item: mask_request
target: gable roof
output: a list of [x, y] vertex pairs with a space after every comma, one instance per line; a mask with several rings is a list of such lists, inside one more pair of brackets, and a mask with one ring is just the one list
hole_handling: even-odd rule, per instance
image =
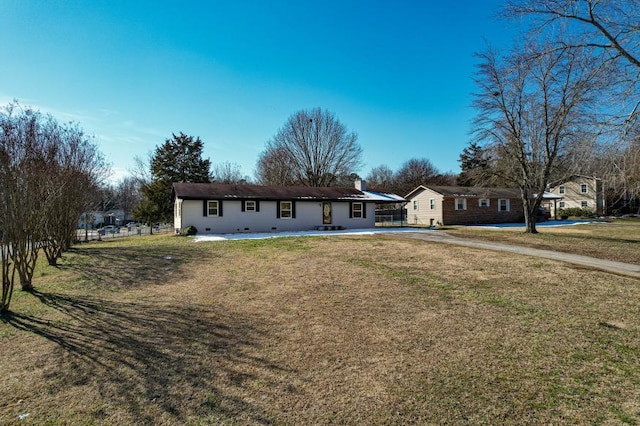
[[462, 198], [467, 197], [472, 198], [520, 198], [520, 190], [516, 188], [498, 188], [476, 187], [450, 186], [428, 186], [420, 185], [404, 197], [408, 199], [413, 197], [415, 193], [428, 189], [438, 193], [446, 197], [453, 197]]
[[362, 201], [385, 202], [401, 202], [405, 199], [394, 194], [385, 194], [358, 190], [354, 188], [336, 187], [277, 186], [269, 186], [245, 184], [188, 183], [173, 183], [173, 192], [175, 197], [183, 199], [199, 200], [206, 199], [283, 200], [312, 200], [335, 201]]
[[596, 182], [603, 180], [595, 176], [580, 174], [573, 174], [568, 177], [551, 182], [547, 185], [552, 188], [555, 188], [569, 182], [574, 182], [580, 180], [592, 180]]

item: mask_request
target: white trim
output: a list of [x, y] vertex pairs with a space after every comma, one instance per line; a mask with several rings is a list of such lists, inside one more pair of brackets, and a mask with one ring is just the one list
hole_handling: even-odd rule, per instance
[[[352, 208], [352, 218], [357, 219], [362, 219], [363, 217], [363, 210], [364, 206], [363, 203], [359, 202], [354, 202], [351, 204]], [[359, 206], [359, 210], [356, 209], [356, 206]]]
[[[467, 210], [467, 199], [465, 198], [455, 198], [454, 200], [454, 204], [455, 210]], [[462, 208], [458, 208], [460, 207], [460, 204], [462, 204]]]
[[[501, 212], [509, 212], [510, 210], [510, 200], [508, 199], [498, 199], [498, 211]], [[504, 204], [505, 209], [501, 208], [503, 207]]]
[[[490, 199], [488, 198], [481, 198], [479, 199], [478, 200], [478, 206], [481, 207], [490, 207]], [[483, 201], [486, 202], [483, 206]]]
[[[293, 202], [291, 201], [280, 201], [280, 219], [292, 219], [293, 209]], [[283, 207], [286, 204], [288, 204], [288, 208]], [[286, 215], [284, 214], [286, 211]]]
[[[207, 203], [207, 216], [210, 217], [215, 217], [219, 216], [219, 211], [220, 211], [219, 207], [220, 205], [218, 200], [208, 200]], [[212, 214], [212, 210], [215, 210], [215, 214]], [[215, 203], [215, 207], [213, 207], [214, 202]]]

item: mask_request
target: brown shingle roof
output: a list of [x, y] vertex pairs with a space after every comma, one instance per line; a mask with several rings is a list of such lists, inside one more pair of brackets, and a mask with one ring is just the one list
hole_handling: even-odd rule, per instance
[[450, 186], [426, 186], [427, 188], [439, 193], [446, 197], [466, 197], [489, 198], [520, 198], [521, 194], [519, 189], [513, 188], [496, 188], [474, 187]]
[[307, 199], [330, 200], [358, 200], [367, 197], [362, 192], [354, 188], [334, 187], [277, 186], [267, 186], [243, 184], [188, 183], [173, 183], [173, 191], [176, 197], [183, 199], [246, 199], [269, 200], [302, 200]]

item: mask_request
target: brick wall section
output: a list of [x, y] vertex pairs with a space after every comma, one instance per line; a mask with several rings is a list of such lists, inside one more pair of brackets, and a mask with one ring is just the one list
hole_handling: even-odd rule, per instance
[[445, 197], [442, 204], [443, 214], [443, 225], [458, 225], [481, 224], [512, 223], [524, 222], [524, 213], [522, 201], [519, 199], [510, 198], [510, 211], [498, 211], [498, 198], [490, 198], [490, 205], [487, 207], [480, 207], [478, 203], [480, 199], [473, 197], [465, 197], [467, 200], [467, 210], [455, 210], [455, 197]]

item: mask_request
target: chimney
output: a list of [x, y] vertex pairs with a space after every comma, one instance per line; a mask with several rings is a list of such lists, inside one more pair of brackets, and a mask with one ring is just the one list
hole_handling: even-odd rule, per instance
[[358, 190], [362, 191], [366, 191], [367, 190], [366, 185], [366, 181], [364, 180], [359, 179], [355, 180], [355, 188]]

